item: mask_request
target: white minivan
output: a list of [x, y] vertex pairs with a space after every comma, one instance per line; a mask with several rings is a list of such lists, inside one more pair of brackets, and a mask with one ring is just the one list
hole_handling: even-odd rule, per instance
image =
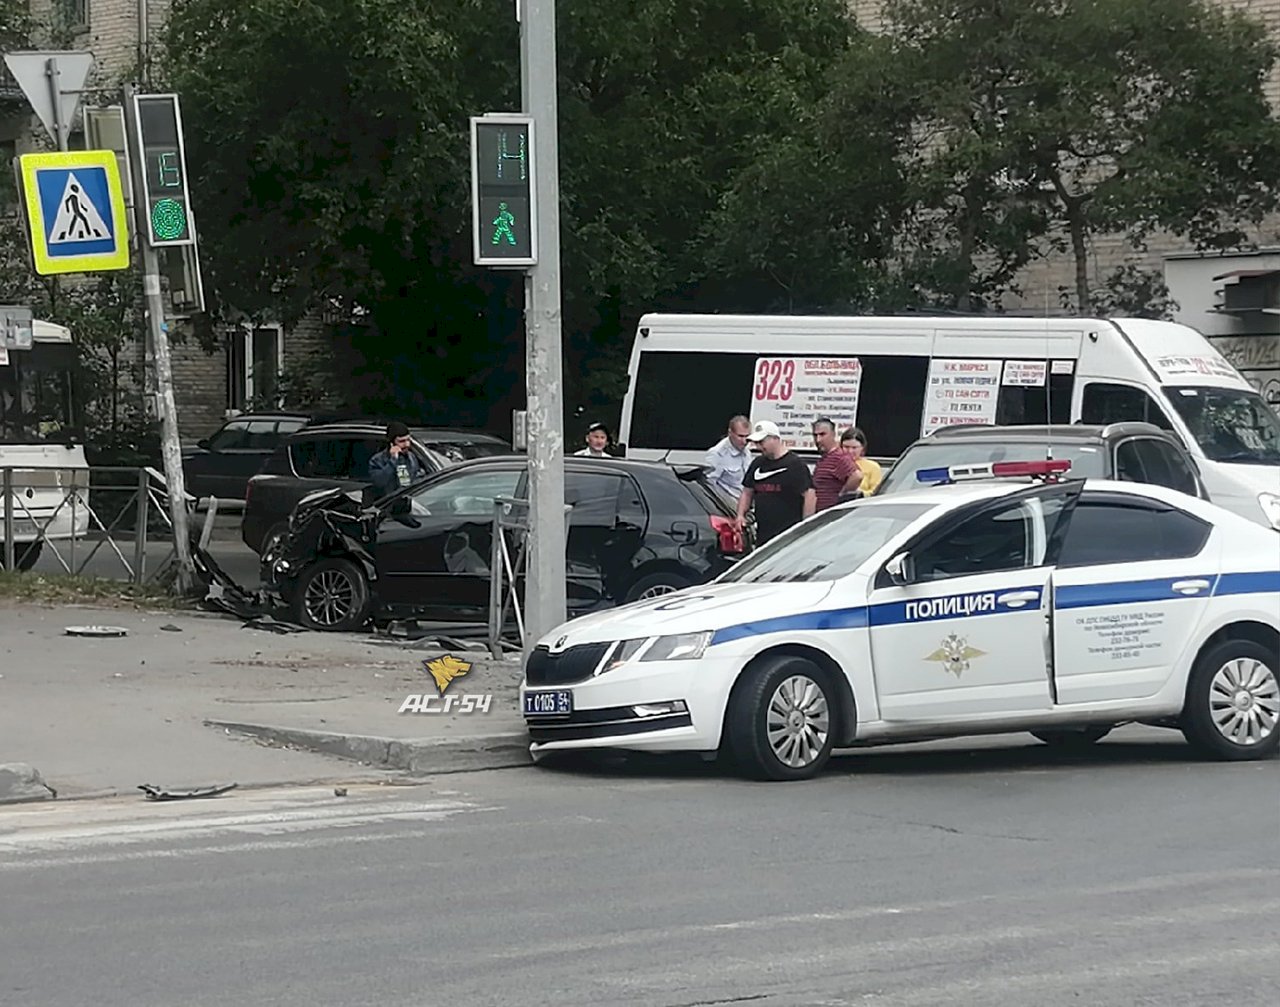
[[984, 317], [757, 316], [650, 314], [641, 318], [631, 357], [619, 439], [629, 458], [699, 463], [735, 414], [775, 421], [796, 450], [811, 452], [810, 424], [820, 415], [865, 430], [870, 456], [892, 461], [915, 439], [945, 425], [1146, 421], [1179, 435], [1198, 464], [1213, 502], [1280, 531], [1280, 418], [1199, 331], [1177, 323], [1136, 319]]

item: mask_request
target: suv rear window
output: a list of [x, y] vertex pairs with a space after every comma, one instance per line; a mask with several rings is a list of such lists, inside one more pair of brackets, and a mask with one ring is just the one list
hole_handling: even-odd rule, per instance
[[455, 462], [480, 458], [511, 454], [510, 450], [503, 444], [494, 442], [448, 441], [434, 441], [426, 439], [421, 441], [423, 446]]
[[349, 436], [304, 438], [292, 443], [290, 449], [294, 469], [301, 478], [315, 478], [367, 480], [369, 459], [383, 447], [382, 440]]
[[695, 498], [700, 506], [710, 514], [723, 514], [731, 517], [736, 514], [737, 502], [721, 489], [708, 481], [704, 476], [700, 475], [692, 478], [681, 478], [681, 482]]

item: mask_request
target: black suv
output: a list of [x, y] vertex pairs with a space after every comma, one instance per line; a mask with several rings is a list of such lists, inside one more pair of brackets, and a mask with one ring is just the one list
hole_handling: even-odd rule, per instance
[[[484, 623], [488, 618], [495, 499], [527, 497], [527, 459], [520, 455], [463, 462], [369, 506], [356, 493], [337, 490], [299, 505], [286, 536], [263, 555], [262, 584], [289, 602], [295, 620], [312, 629], [351, 631], [373, 620], [404, 617], [443, 622]], [[666, 593], [719, 576], [745, 549], [744, 537], [733, 528], [734, 504], [707, 481], [703, 467], [608, 459], [567, 457], [565, 499], [571, 507], [567, 547], [567, 602], [573, 615]]]
[[991, 462], [1044, 460], [1049, 455], [1072, 462], [1068, 477], [1108, 479], [1156, 484], [1208, 500], [1208, 496], [1195, 464], [1176, 436], [1146, 422], [1124, 422], [1105, 425], [1007, 426], [969, 425], [944, 427], [908, 446], [884, 478], [876, 495], [896, 493], [927, 485], [916, 480], [916, 472], [954, 465], [967, 465]]
[[308, 414], [287, 412], [253, 412], [239, 415], [227, 422], [210, 437], [199, 440], [195, 448], [183, 451], [184, 482], [187, 493], [197, 497], [215, 496], [222, 499], [244, 501], [249, 480], [288, 438], [306, 425], [309, 419]]
[[[336, 488], [362, 490], [370, 485], [367, 467], [372, 456], [386, 447], [386, 423], [366, 421], [312, 423], [301, 429], [275, 451], [248, 484], [241, 539], [260, 556], [268, 539], [276, 538], [285, 531], [295, 506], [304, 498], [318, 491]], [[414, 451], [428, 473], [434, 473], [464, 460], [513, 453], [509, 444], [485, 432], [411, 427]]]

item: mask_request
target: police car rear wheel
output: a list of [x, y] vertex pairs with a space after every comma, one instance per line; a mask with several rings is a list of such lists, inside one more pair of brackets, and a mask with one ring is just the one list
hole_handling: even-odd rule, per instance
[[739, 768], [754, 778], [772, 780], [807, 779], [819, 773], [829, 759], [834, 739], [831, 691], [823, 671], [804, 658], [785, 656], [764, 661], [745, 672], [731, 702], [728, 721], [728, 738], [733, 757]]
[[1190, 678], [1182, 721], [1183, 733], [1191, 745], [1205, 754], [1224, 760], [1245, 760], [1267, 758], [1280, 750], [1280, 678], [1277, 673], [1277, 657], [1262, 646], [1249, 640], [1228, 640], [1200, 656]]
[[1093, 726], [1080, 729], [1036, 731], [1031, 732], [1034, 737], [1049, 746], [1062, 751], [1081, 751], [1089, 748], [1111, 732], [1111, 726]]

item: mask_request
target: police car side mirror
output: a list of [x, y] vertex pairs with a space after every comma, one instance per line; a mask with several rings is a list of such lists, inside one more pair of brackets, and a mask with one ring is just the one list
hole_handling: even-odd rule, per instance
[[913, 565], [909, 553], [903, 551], [890, 559], [884, 568], [894, 584], [900, 586], [911, 583], [913, 576]]

